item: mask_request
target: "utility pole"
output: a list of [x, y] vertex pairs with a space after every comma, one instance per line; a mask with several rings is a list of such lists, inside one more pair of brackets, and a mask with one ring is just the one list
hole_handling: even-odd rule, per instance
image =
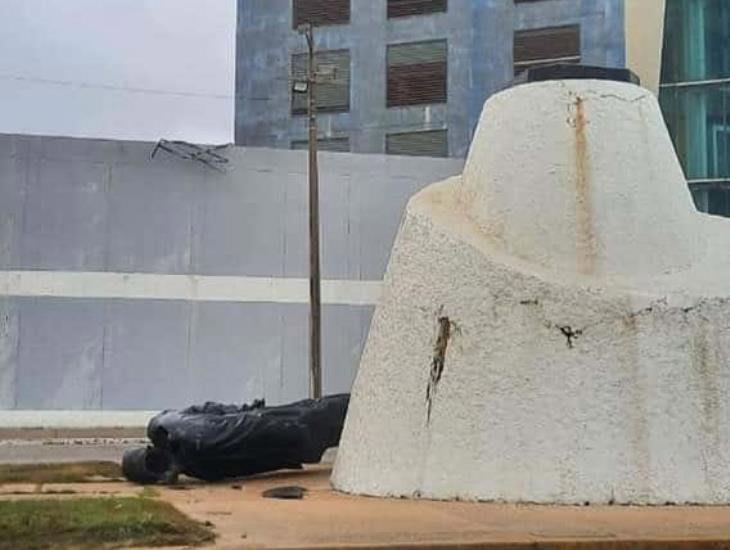
[[307, 24], [300, 30], [306, 38], [308, 49], [307, 89], [308, 101], [308, 154], [309, 176], [309, 249], [310, 271], [309, 287], [310, 293], [310, 317], [309, 321], [310, 343], [310, 356], [309, 360], [310, 378], [310, 397], [314, 399], [322, 397], [321, 330], [321, 295], [320, 262], [319, 207], [319, 192], [317, 148], [316, 89], [315, 47], [312, 24]]

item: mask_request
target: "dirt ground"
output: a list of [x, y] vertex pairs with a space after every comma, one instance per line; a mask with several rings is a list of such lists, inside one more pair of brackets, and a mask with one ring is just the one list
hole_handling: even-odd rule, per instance
[[[216, 548], [266, 548], [419, 547], [544, 548], [611, 548], [730, 548], [730, 507], [650, 507], [598, 506], [576, 507], [421, 501], [359, 497], [335, 493], [329, 486], [329, 466], [322, 465], [295, 472], [283, 472], [240, 481], [210, 484], [193, 481], [170, 487], [154, 487], [154, 493], [194, 519], [212, 524], [218, 535]], [[124, 482], [30, 486], [0, 486], [0, 498], [34, 498], [40, 494], [56, 494], [57, 498], [69, 498], [83, 494], [135, 495], [143, 489]], [[262, 492], [271, 488], [292, 485], [304, 487], [306, 491], [302, 500], [263, 499]]]

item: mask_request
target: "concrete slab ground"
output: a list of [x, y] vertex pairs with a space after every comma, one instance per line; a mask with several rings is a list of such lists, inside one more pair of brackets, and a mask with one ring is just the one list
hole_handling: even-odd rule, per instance
[[[393, 547], [443, 548], [450, 547], [479, 548], [611, 549], [716, 548], [730, 549], [730, 507], [704, 507], [542, 506], [400, 500], [356, 497], [333, 492], [329, 484], [329, 465], [333, 462], [336, 450], [332, 449], [325, 454], [323, 465], [300, 472], [284, 472], [241, 481], [207, 484], [192, 481], [177, 487], [156, 487], [155, 492], [198, 521], [211, 522], [219, 535], [216, 548], [370, 548]], [[133, 437], [88, 437], [88, 433], [24, 431], [19, 439], [0, 440], [0, 463], [65, 462], [88, 460], [120, 460], [124, 449], [145, 444], [141, 434], [101, 433], [97, 435], [128, 435]], [[119, 482], [107, 483], [23, 485], [17, 484], [0, 486], [0, 498], [74, 497], [89, 494], [100, 496], [122, 496], [140, 494], [143, 487]], [[283, 485], [299, 485], [309, 489], [303, 501], [289, 501], [262, 499], [263, 490]]]
[[[238, 483], [204, 484], [195, 483], [179, 488], [160, 488], [161, 496], [195, 519], [212, 522], [220, 536], [216, 544], [221, 548], [255, 548], [430, 547], [537, 548], [730, 548], [730, 507], [691, 507], [555, 506], [423, 501], [358, 497], [334, 492], [329, 485], [330, 467], [318, 466], [299, 472], [286, 472], [263, 476]], [[262, 498], [261, 493], [266, 489], [285, 485], [300, 485], [308, 490], [303, 500], [276, 500]]]
[[[513, 505], [484, 503], [422, 501], [358, 497], [334, 492], [329, 485], [330, 467], [322, 465], [295, 472], [284, 472], [238, 481], [210, 484], [193, 481], [170, 487], [155, 487], [156, 494], [196, 520], [210, 523], [218, 534], [215, 548], [421, 548], [578, 549], [726, 549], [730, 548], [730, 507], [673, 506], [667, 507]], [[0, 498], [33, 498], [52, 495], [65, 499], [83, 495], [131, 495], [141, 493], [142, 488], [124, 482], [81, 484], [44, 484], [42, 488], [7, 485], [0, 487]], [[262, 498], [261, 494], [265, 489], [296, 484], [307, 489], [303, 500], [278, 500]]]

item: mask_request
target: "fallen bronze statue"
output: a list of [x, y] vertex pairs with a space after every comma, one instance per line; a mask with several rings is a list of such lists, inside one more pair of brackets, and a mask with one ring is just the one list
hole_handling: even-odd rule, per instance
[[284, 469], [300, 469], [305, 464], [318, 463], [327, 449], [338, 445], [349, 401], [349, 394], [340, 394], [313, 400], [305, 400], [287, 405], [268, 407], [261, 401], [241, 406], [207, 403], [201, 406], [193, 406], [180, 411], [166, 410], [151, 419], [146, 432], [152, 445], [126, 451], [122, 460], [122, 472], [128, 480], [141, 484], [174, 483], [180, 474], [209, 481], [240, 477]]

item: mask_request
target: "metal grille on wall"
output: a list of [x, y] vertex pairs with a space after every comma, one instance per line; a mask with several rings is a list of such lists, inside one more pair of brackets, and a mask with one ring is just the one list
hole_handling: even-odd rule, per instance
[[393, 155], [428, 156], [433, 157], [448, 157], [448, 139], [447, 130], [440, 130], [409, 132], [388, 134], [386, 137], [386, 153]]
[[[350, 52], [346, 50], [330, 50], [315, 53], [315, 67], [329, 65], [334, 67], [333, 79], [320, 82], [316, 85], [315, 99], [318, 112], [344, 112], [349, 110], [350, 102]], [[308, 54], [294, 54], [292, 58], [292, 78], [296, 81], [307, 81]], [[307, 114], [307, 93], [292, 93], [292, 114]]]
[[580, 49], [580, 29], [579, 25], [564, 26], [514, 31], [514, 71], [515, 75], [531, 67], [556, 63], [580, 63], [581, 56]]
[[447, 11], [447, 0], [388, 0], [387, 5], [387, 18], [394, 18], [415, 15], [427, 14]]
[[387, 106], [391, 107], [433, 103], [441, 103], [447, 101], [447, 40], [434, 40], [421, 42], [392, 45], [387, 46]]
[[350, 20], [350, 0], [293, 0], [292, 7], [292, 15], [293, 29], [303, 24], [310, 23], [315, 26], [319, 26], [339, 24], [347, 24]]

